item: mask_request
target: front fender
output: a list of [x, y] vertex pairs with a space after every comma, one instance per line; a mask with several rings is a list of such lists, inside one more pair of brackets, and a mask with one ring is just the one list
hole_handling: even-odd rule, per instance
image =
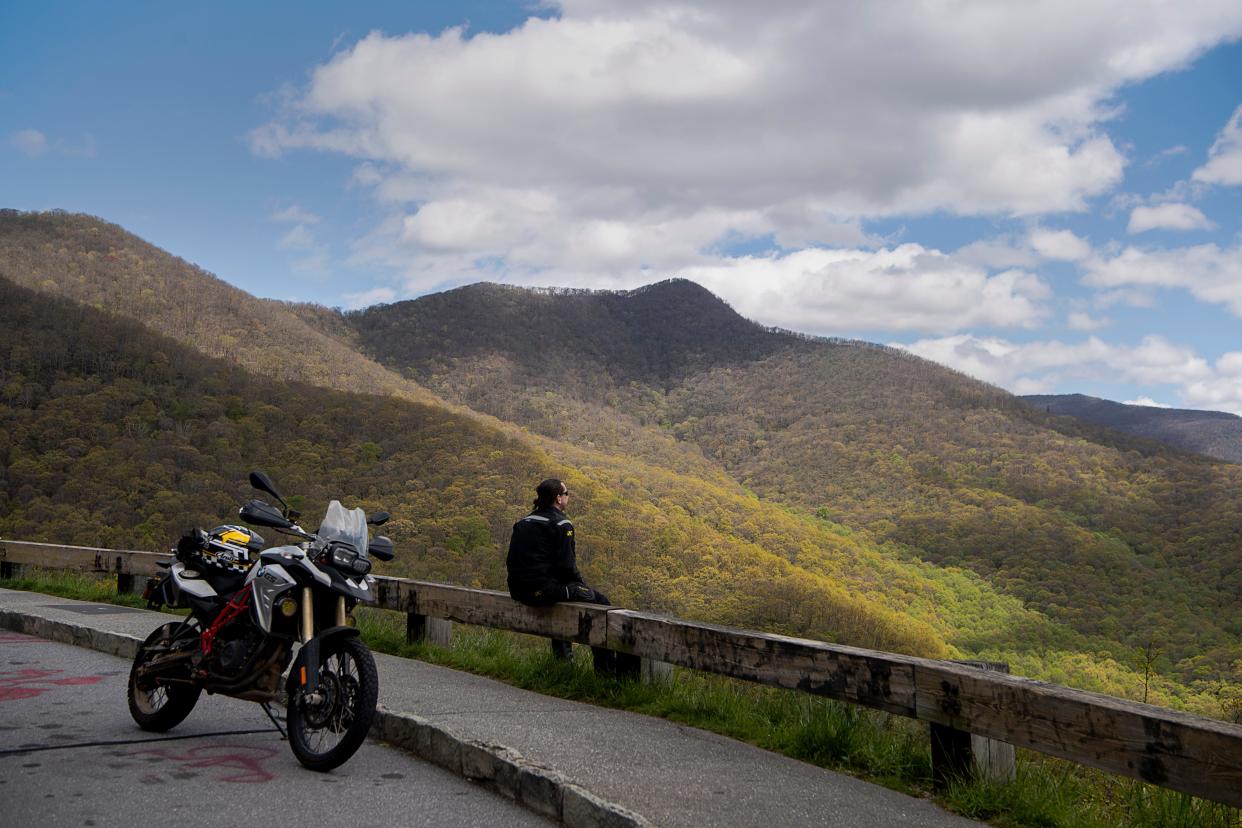
[[320, 662], [319, 655], [321, 643], [330, 639], [339, 637], [354, 638], [359, 636], [359, 629], [348, 626], [336, 626], [322, 631], [301, 647], [296, 661], [290, 673], [288, 693], [292, 704], [296, 689], [311, 695], [317, 692]]
[[360, 632], [357, 628], [350, 626], [335, 626], [322, 631], [311, 640], [317, 642], [322, 642], [332, 638], [342, 636], [350, 638], [359, 636]]

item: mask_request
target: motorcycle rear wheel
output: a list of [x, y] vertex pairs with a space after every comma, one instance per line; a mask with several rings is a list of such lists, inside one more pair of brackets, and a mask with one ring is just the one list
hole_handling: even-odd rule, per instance
[[147, 731], [164, 732], [181, 723], [194, 708], [201, 693], [201, 688], [187, 684], [157, 683], [149, 677], [139, 680], [137, 671], [157, 654], [156, 645], [166, 645], [171, 641], [174, 631], [181, 627], [181, 623], [169, 623], [158, 628], [150, 634], [139, 648], [129, 675], [127, 697], [131, 716], [140, 727]]
[[373, 657], [365, 645], [356, 638], [332, 637], [322, 643], [317, 689], [324, 700], [314, 705], [307, 703], [298, 680], [300, 661], [291, 672], [287, 689], [289, 701], [287, 724], [291, 749], [301, 764], [312, 770], [324, 772], [340, 766], [355, 753], [367, 736], [374, 717], [378, 694], [378, 676]]

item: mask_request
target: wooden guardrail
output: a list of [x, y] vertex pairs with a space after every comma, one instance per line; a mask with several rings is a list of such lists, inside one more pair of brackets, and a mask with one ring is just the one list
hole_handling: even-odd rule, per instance
[[[585, 604], [561, 604], [545, 608], [526, 608], [503, 593], [399, 578], [378, 577], [377, 590], [381, 607], [406, 613], [412, 636], [426, 633], [429, 619], [459, 622], [569, 640], [616, 653], [635, 673], [642, 658], [773, 686], [798, 690], [928, 722], [932, 727], [933, 750], [945, 775], [970, 768], [970, 733], [1242, 808], [1242, 726], [1153, 706], [954, 663], [693, 622], [633, 610]], [[59, 546], [0, 540], [0, 576], [12, 577], [20, 565], [116, 574], [121, 588], [133, 588], [133, 577], [158, 572], [155, 562], [168, 557], [149, 553]]]

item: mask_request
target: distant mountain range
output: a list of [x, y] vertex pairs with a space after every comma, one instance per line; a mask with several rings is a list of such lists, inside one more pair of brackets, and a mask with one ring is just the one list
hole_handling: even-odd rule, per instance
[[1028, 395], [1021, 397], [1038, 408], [1052, 414], [1071, 416], [1099, 425], [1158, 441], [1186, 450], [1234, 463], [1242, 463], [1242, 417], [1225, 412], [1164, 408], [1125, 404], [1079, 394], [1065, 395]]
[[563, 476], [573, 488], [583, 571], [619, 603], [687, 617], [927, 655], [1006, 659], [1016, 672], [1122, 695], [1141, 696], [1144, 682], [1137, 652], [1151, 644], [1159, 653], [1151, 699], [1213, 713], [1242, 656], [1242, 468], [1058, 413], [897, 349], [857, 341], [811, 338], [754, 324], [693, 282], [675, 279], [624, 292], [536, 290], [484, 283], [355, 312], [257, 299], [104, 221], [74, 214], [0, 211], [0, 300], [6, 309], [0, 340], [0, 535], [67, 542], [160, 547], [189, 523], [232, 520], [250, 468], [263, 467], [313, 515], [334, 495], [389, 509], [400, 556], [388, 572], [500, 588], [508, 533], [540, 476]]

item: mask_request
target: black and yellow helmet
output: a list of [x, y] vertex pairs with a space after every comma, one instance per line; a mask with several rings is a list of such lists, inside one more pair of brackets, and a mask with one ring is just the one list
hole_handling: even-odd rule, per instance
[[261, 550], [264, 544], [264, 539], [251, 529], [235, 525], [220, 525], [208, 532], [207, 546], [202, 552], [202, 557], [207, 564], [223, 570], [238, 572], [246, 572], [250, 568], [253, 555]]

